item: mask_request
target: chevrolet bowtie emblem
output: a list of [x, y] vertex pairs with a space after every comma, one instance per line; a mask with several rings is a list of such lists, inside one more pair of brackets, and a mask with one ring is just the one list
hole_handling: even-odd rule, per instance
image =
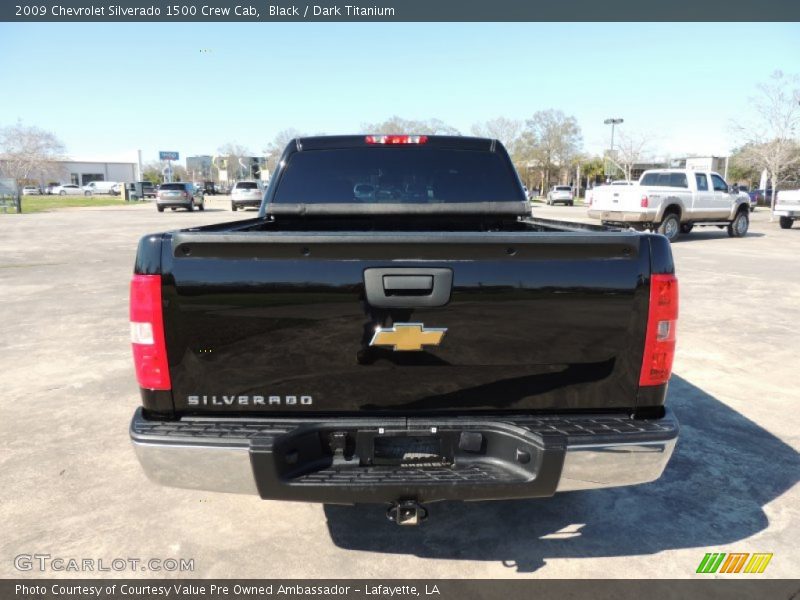
[[432, 328], [426, 329], [422, 323], [397, 323], [391, 328], [376, 328], [375, 334], [370, 342], [370, 346], [392, 346], [394, 351], [417, 351], [422, 350], [423, 346], [439, 346], [447, 329], [443, 328]]

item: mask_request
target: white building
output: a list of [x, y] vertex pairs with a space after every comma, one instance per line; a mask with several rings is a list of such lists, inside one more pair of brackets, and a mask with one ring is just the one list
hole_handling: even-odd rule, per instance
[[[101, 157], [72, 157], [50, 163], [39, 172], [32, 172], [28, 178], [28, 183], [37, 184], [43, 187], [50, 183], [71, 183], [82, 186], [94, 181], [132, 182], [141, 180], [138, 152], [128, 155]], [[0, 164], [0, 171], [4, 170]], [[0, 163], [3, 162], [0, 156]]]
[[103, 157], [78, 157], [56, 162], [54, 166], [57, 173], [61, 175], [58, 182], [71, 183], [83, 186], [93, 181], [108, 181], [128, 183], [141, 180], [138, 157], [135, 153], [133, 156]]

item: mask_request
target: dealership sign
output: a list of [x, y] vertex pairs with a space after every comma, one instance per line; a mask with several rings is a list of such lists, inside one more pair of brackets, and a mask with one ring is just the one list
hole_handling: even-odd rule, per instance
[[163, 161], [179, 161], [179, 152], [175, 151], [159, 151], [159, 159]]

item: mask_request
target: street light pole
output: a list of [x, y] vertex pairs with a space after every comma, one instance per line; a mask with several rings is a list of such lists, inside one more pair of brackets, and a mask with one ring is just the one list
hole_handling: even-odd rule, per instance
[[609, 155], [605, 161], [605, 168], [606, 182], [610, 177], [610, 172], [608, 160], [611, 155], [613, 155], [614, 141], [614, 136], [615, 126], [624, 122], [624, 119], [620, 118], [609, 118], [604, 120], [604, 124], [611, 125], [611, 139]]

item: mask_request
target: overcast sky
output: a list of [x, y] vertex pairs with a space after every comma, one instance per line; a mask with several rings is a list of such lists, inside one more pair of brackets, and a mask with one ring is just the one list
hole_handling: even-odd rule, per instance
[[524, 119], [541, 109], [556, 108], [576, 117], [583, 131], [584, 150], [600, 153], [608, 144], [610, 129], [602, 124], [606, 117], [623, 117], [625, 131], [652, 134], [658, 154], [725, 154], [738, 143], [730, 127], [731, 119], [748, 114], [757, 84], [777, 69], [800, 72], [800, 24], [783, 24], [322, 24], [318, 23], [200, 24], [4, 24], [0, 24], [0, 127], [17, 121], [51, 130], [60, 137], [73, 157], [111, 157], [140, 148], [145, 161], [155, 159], [158, 150], [178, 150], [182, 156], [213, 153], [225, 142], [237, 142], [258, 153], [280, 130], [291, 127], [310, 133], [358, 133], [363, 122], [377, 122], [396, 114], [407, 119], [439, 118], [468, 134], [472, 124], [499, 116]]

